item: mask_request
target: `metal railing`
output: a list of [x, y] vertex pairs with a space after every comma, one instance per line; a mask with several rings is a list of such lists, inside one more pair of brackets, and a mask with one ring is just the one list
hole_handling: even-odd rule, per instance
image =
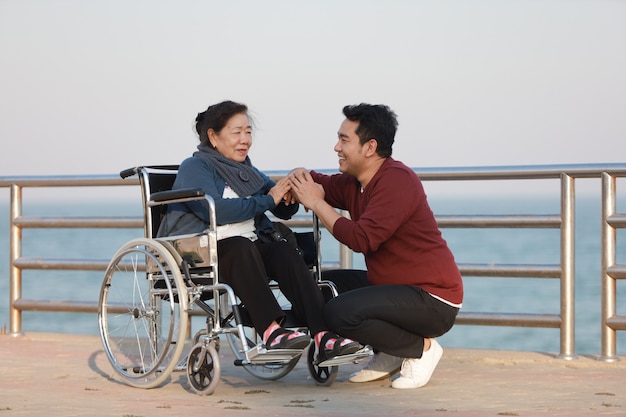
[[[556, 179], [560, 181], [560, 213], [546, 215], [446, 215], [436, 216], [440, 228], [549, 228], [560, 229], [560, 262], [556, 264], [458, 264], [463, 277], [501, 277], [552, 278], [560, 280], [560, 314], [497, 313], [460, 311], [456, 324], [475, 325], [560, 328], [560, 357], [564, 359], [576, 358], [574, 337], [575, 297], [574, 278], [575, 252], [575, 180], [581, 178], [599, 178], [602, 185], [602, 228], [601, 232], [602, 280], [602, 350], [600, 359], [607, 361], [619, 360], [616, 354], [616, 330], [626, 330], [626, 316], [616, 315], [616, 280], [626, 278], [626, 266], [615, 263], [616, 229], [626, 227], [626, 215], [616, 213], [616, 177], [626, 177], [626, 164], [597, 164], [593, 165], [564, 165], [452, 168], [421, 168], [415, 170], [423, 181], [453, 181], [541, 180]], [[140, 184], [136, 178], [121, 179], [116, 175], [104, 176], [48, 176], [0, 177], [0, 187], [10, 187], [10, 335], [22, 334], [22, 311], [97, 312], [97, 302], [31, 300], [22, 298], [22, 269], [105, 271], [109, 259], [61, 259], [27, 258], [21, 256], [22, 228], [143, 228], [142, 217], [22, 217], [22, 188], [27, 187], [75, 187], [134, 186]], [[339, 267], [348, 268], [352, 266], [352, 252], [341, 244]], [[275, 173], [272, 177], [279, 177], [285, 173]], [[293, 225], [302, 226], [302, 222], [295, 221]]]
[[609, 172], [603, 172], [601, 176], [602, 181], [601, 250], [601, 269], [602, 273], [601, 294], [601, 359], [607, 361], [617, 361], [616, 346], [616, 330], [626, 330], [626, 316], [616, 314], [617, 297], [616, 287], [618, 279], [626, 279], [626, 265], [617, 263], [616, 256], [616, 228], [626, 228], [626, 214], [620, 214], [616, 212], [616, 177], [621, 175]]

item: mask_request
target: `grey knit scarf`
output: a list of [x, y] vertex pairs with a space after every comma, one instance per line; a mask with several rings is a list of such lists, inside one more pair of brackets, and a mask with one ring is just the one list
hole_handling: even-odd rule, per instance
[[193, 156], [203, 157], [209, 160], [215, 167], [218, 173], [233, 190], [241, 197], [247, 197], [252, 195], [260, 189], [264, 185], [264, 180], [253, 167], [248, 156], [245, 161], [241, 163], [225, 157], [206, 143], [202, 143], [197, 147], [198, 151], [194, 152]]

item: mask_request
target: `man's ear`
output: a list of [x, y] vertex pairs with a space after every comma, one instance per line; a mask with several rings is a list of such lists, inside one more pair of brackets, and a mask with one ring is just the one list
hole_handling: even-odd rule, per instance
[[365, 154], [367, 157], [374, 156], [377, 154], [377, 146], [378, 144], [376, 140], [372, 138], [365, 144], [366, 150]]

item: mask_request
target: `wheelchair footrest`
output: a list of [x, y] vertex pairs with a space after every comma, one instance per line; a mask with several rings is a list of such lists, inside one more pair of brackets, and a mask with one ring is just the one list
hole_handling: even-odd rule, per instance
[[234, 365], [243, 366], [250, 364], [267, 364], [271, 363], [282, 364], [286, 364], [295, 358], [301, 356], [303, 352], [303, 349], [266, 349], [263, 344], [259, 344], [246, 352], [246, 360], [236, 360]]
[[370, 346], [366, 346], [361, 349], [353, 354], [337, 356], [317, 364], [317, 366], [322, 367], [327, 367], [347, 364], [350, 363], [356, 363], [374, 354]]

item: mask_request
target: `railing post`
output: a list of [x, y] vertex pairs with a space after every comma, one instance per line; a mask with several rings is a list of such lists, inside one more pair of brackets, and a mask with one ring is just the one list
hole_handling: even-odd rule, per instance
[[353, 254], [351, 250], [345, 245], [339, 242], [339, 258], [340, 269], [353, 269]]
[[22, 189], [19, 185], [12, 184], [10, 188], [10, 262], [9, 266], [10, 272], [10, 295], [9, 311], [10, 319], [10, 327], [9, 336], [22, 336], [22, 312], [14, 307], [14, 302], [22, 297], [22, 282], [21, 269], [14, 266], [14, 261], [21, 257], [21, 240], [22, 232], [21, 227], [15, 225], [14, 220], [21, 216], [22, 208]]
[[563, 173], [561, 177], [561, 258], [560, 260], [562, 272], [560, 283], [561, 299], [560, 312], [561, 316], [560, 337], [560, 358], [569, 360], [578, 358], [575, 352], [575, 290], [574, 279], [575, 275], [574, 271], [575, 257], [574, 249], [575, 245], [575, 190], [574, 179], [570, 176]]
[[615, 264], [616, 258], [616, 230], [608, 222], [609, 217], [616, 213], [616, 181], [614, 177], [605, 172], [601, 174], [602, 181], [601, 212], [601, 324], [601, 353], [600, 360], [611, 362], [619, 360], [616, 354], [616, 330], [609, 326], [607, 321], [616, 314], [616, 280], [611, 277], [608, 273], [608, 268]]
[[[340, 269], [353, 269], [353, 252], [345, 245], [339, 242], [339, 259]], [[349, 212], [345, 210], [341, 210], [340, 212], [344, 217], [349, 217]]]

